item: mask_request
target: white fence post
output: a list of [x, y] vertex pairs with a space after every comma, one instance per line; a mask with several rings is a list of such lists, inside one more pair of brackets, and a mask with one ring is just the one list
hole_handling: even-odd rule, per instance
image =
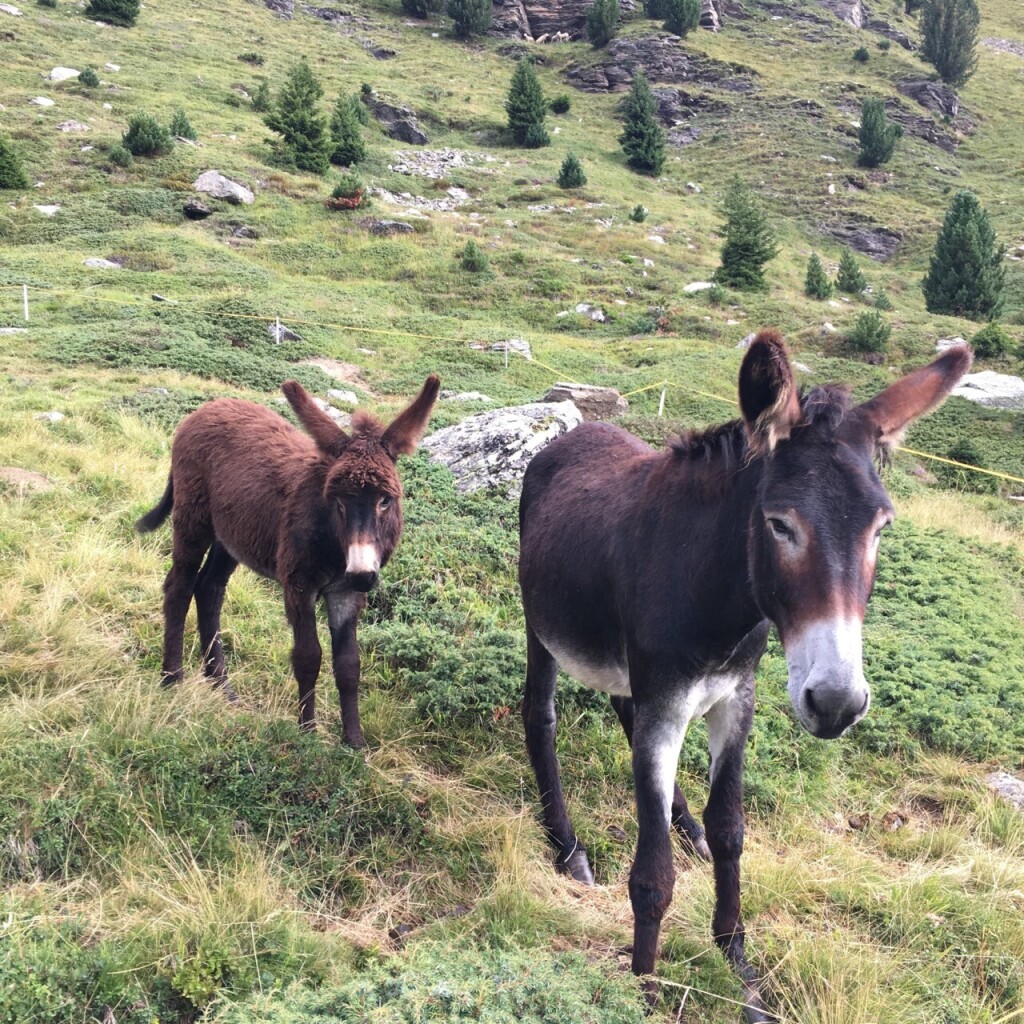
[[23, 316], [25, 321], [29, 320], [28, 290], [27, 284], [23, 286]]
[[664, 413], [665, 400], [666, 396], [667, 384], [663, 384], [659, 405], [658, 417], [662, 417]]

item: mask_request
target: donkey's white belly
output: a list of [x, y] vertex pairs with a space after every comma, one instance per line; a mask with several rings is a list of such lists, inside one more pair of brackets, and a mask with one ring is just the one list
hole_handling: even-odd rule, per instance
[[616, 663], [597, 664], [574, 652], [543, 641], [544, 645], [565, 672], [574, 679], [593, 689], [608, 693], [613, 696], [626, 697], [631, 696], [628, 672], [625, 665]]

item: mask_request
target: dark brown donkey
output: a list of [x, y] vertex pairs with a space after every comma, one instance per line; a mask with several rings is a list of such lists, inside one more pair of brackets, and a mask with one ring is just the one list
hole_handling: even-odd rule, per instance
[[355, 747], [365, 746], [358, 710], [359, 654], [355, 628], [366, 597], [395, 548], [402, 530], [401, 483], [395, 468], [398, 456], [413, 451], [425, 430], [439, 390], [439, 378], [430, 375], [416, 399], [386, 428], [369, 414], [357, 412], [349, 435], [324, 414], [295, 380], [284, 383], [283, 390], [309, 438], [264, 406], [233, 399], [215, 399], [184, 419], [174, 436], [169, 481], [160, 503], [135, 524], [142, 533], [156, 529], [171, 513], [173, 528], [172, 566], [164, 582], [164, 685], [181, 680], [184, 621], [194, 592], [206, 675], [231, 696], [220, 637], [220, 617], [227, 581], [239, 562], [282, 584], [287, 617], [294, 634], [292, 665], [299, 687], [299, 722], [304, 728], [315, 729], [315, 687], [322, 660], [314, 609], [320, 596], [326, 604], [345, 741]]
[[[543, 806], [543, 821], [561, 869], [583, 883], [593, 883], [591, 869], [566, 812], [555, 748], [556, 666], [593, 688], [608, 692], [632, 747], [639, 836], [628, 886], [635, 920], [632, 968], [637, 975], [654, 971], [660, 925], [674, 890], [671, 825], [713, 861], [717, 892], [712, 935], [743, 981], [748, 1021], [767, 1021], [754, 971], [746, 960], [740, 910], [739, 863], [743, 841], [742, 766], [754, 705], [754, 674], [774, 622], [786, 653], [791, 703], [800, 722], [817, 738], [838, 738], [868, 710], [869, 693], [862, 669], [861, 626], [873, 582], [880, 535], [894, 511], [873, 464], [895, 444], [908, 424], [938, 406], [971, 364], [970, 350], [958, 346], [857, 407], [841, 387], [821, 387], [802, 397], [797, 391], [784, 344], [775, 332], [764, 331], [751, 344], [739, 373], [740, 420], [682, 437], [659, 453], [612, 424], [586, 423], [548, 445], [527, 467], [521, 502], [520, 582], [527, 625], [528, 663], [523, 711], [527, 742]], [[706, 717], [712, 768], [703, 834], [674, 781], [686, 725], [698, 715]]]

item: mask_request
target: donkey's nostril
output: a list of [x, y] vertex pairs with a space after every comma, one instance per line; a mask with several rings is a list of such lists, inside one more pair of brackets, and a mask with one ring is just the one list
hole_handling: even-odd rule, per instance
[[805, 690], [804, 698], [807, 709], [812, 716], [819, 717], [820, 713], [814, 699], [812, 689]]
[[374, 571], [363, 571], [361, 572], [352, 572], [346, 573], [346, 579], [349, 584], [354, 589], [361, 592], [367, 592], [371, 590], [376, 583], [378, 578], [378, 573]]

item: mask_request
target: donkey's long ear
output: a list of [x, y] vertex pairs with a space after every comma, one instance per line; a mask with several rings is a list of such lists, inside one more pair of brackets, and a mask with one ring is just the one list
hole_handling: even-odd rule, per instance
[[882, 452], [886, 452], [899, 442], [905, 429], [915, 420], [927, 414], [939, 406], [971, 366], [974, 353], [965, 345], [958, 345], [951, 348], [931, 363], [912, 372], [857, 408], [857, 413], [871, 424], [876, 432], [876, 443]]
[[768, 455], [779, 441], [788, 437], [801, 416], [799, 400], [786, 348], [781, 336], [775, 330], [764, 330], [759, 333], [751, 344], [740, 368], [739, 381], [739, 400], [750, 449], [754, 455]]
[[350, 442], [350, 437], [317, 406], [299, 382], [295, 380], [288, 380], [282, 386], [282, 391], [299, 420], [321, 451], [333, 458], [337, 458]]
[[386, 429], [382, 437], [382, 445], [394, 460], [401, 454], [408, 454], [415, 450], [416, 446], [426, 430], [430, 415], [439, 393], [440, 385], [440, 378], [433, 374], [428, 376], [419, 394], [406, 409], [397, 416]]

